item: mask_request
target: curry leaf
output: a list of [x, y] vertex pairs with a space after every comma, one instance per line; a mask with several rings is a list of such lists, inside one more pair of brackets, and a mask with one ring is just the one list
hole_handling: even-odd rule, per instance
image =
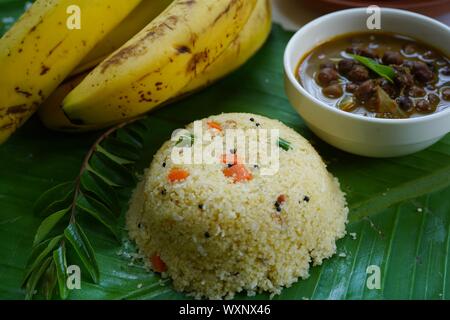
[[30, 254], [26, 264], [25, 269], [29, 269], [34, 262], [39, 256], [47, 247], [51, 239], [47, 239], [49, 240], [46, 240], [33, 247]]
[[86, 212], [96, 219], [109, 229], [116, 238], [119, 239], [118, 221], [113, 214], [105, 205], [91, 197], [81, 194], [78, 198], [76, 203], [78, 208], [85, 212]]
[[44, 219], [40, 225], [37, 231], [35, 236], [33, 245], [36, 245], [40, 243], [51, 231], [58, 223], [67, 213], [70, 209], [66, 208], [51, 215]]
[[116, 183], [105, 174], [99, 170], [94, 169], [91, 165], [88, 164], [86, 168], [87, 171], [91, 173], [95, 176], [102, 180], [103, 182], [111, 187], [119, 187], [120, 185]]
[[89, 166], [106, 182], [110, 182], [114, 186], [130, 186], [134, 184], [135, 178], [130, 170], [119, 164], [111, 160], [107, 157], [102, 154], [96, 153], [92, 157]]
[[83, 190], [99, 200], [105, 204], [117, 215], [120, 213], [120, 210], [115, 190], [108, 184], [104, 180], [100, 178], [96, 175], [86, 170], [81, 176], [81, 185]]
[[62, 238], [62, 236], [57, 236], [42, 243], [33, 249], [33, 251], [27, 267], [25, 271], [25, 275], [23, 279], [23, 284], [26, 283], [30, 276], [42, 263], [49, 255], [52, 251], [55, 248]]
[[132, 134], [138, 137], [141, 143], [144, 143], [144, 136], [147, 134], [148, 130], [147, 125], [146, 127], [142, 120], [141, 121], [137, 121], [129, 125], [124, 128], [125, 130], [131, 132], [131, 134]]
[[126, 165], [132, 163], [133, 163], [133, 161], [122, 158], [113, 154], [109, 152], [104, 148], [100, 145], [98, 145], [96, 149], [96, 151], [102, 154], [108, 158], [112, 161], [117, 163], [121, 165]]
[[58, 283], [59, 291], [60, 298], [64, 300], [68, 297], [67, 280], [67, 267], [66, 254], [65, 245], [61, 244], [53, 253], [53, 258], [55, 265]]
[[68, 227], [64, 231], [65, 238], [68, 240], [80, 258], [84, 265], [88, 271], [92, 279], [97, 284], [99, 280], [99, 271], [97, 261], [93, 250], [90, 242], [83, 231], [79, 225], [75, 222], [76, 223], [70, 223]]
[[396, 75], [395, 71], [392, 67], [385, 65], [381, 64], [374, 60], [363, 56], [353, 54], [349, 54], [352, 58], [364, 65], [371, 70], [379, 75], [383, 77], [392, 83], [393, 83], [394, 79]]
[[35, 290], [38, 283], [41, 279], [41, 278], [51, 263], [52, 262], [52, 258], [51, 257], [47, 257], [43, 262], [43, 263], [38, 266], [31, 274], [26, 284], [26, 295], [25, 299], [30, 300], [36, 294]]
[[114, 137], [110, 137], [104, 141], [101, 145], [109, 152], [117, 156], [127, 159], [135, 161], [139, 160], [139, 149], [137, 148], [133, 145], [120, 140]]
[[133, 131], [125, 128], [121, 128], [123, 129], [118, 130], [116, 135], [118, 139], [131, 145], [139, 149], [143, 147], [144, 140], [143, 139], [140, 135]]
[[55, 186], [43, 193], [35, 203], [33, 210], [36, 215], [42, 216], [46, 216], [60, 210], [64, 209], [70, 201], [70, 198], [73, 193], [74, 186], [74, 182], [65, 182]]
[[46, 300], [50, 300], [52, 298], [57, 282], [57, 277], [55, 263], [52, 259], [53, 258], [49, 257], [51, 261], [49, 265], [43, 274], [40, 286], [42, 288], [42, 292]]

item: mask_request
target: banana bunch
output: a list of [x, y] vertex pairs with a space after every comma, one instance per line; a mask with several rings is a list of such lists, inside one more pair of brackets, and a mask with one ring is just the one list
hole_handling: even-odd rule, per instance
[[[221, 78], [242, 65], [262, 46], [270, 32], [271, 24], [270, 0], [94, 0], [37, 0], [18, 22], [0, 41], [0, 68], [8, 72], [0, 80], [0, 144], [37, 109], [44, 124], [53, 130], [77, 132], [100, 129], [146, 113], [151, 110], [200, 89]], [[76, 3], [80, 7], [86, 24], [75, 32], [59, 25], [63, 17], [67, 17], [65, 6]]]
[[[0, 40], [0, 68], [2, 75], [0, 79], [0, 143], [4, 141], [36, 111], [38, 107], [81, 62], [84, 58], [104, 36], [116, 27], [140, 2], [139, 0], [110, 0], [106, 1], [78, 0], [37, 0], [17, 22]], [[67, 13], [73, 12], [74, 21], [70, 21], [71, 16]], [[76, 19], [77, 12], [82, 19]], [[103, 18], [99, 24], [99, 17]]]

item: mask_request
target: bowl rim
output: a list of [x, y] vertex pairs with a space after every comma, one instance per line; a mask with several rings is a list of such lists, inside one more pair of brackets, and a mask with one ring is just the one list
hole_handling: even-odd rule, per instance
[[[335, 16], [344, 15], [350, 13], [366, 13], [367, 8], [353, 8], [336, 11], [322, 16], [313, 20], [306, 24], [296, 31], [289, 41], [285, 49], [284, 56], [284, 67], [287, 77], [296, 90], [312, 101], [314, 103], [327, 110], [332, 112], [338, 116], [347, 117], [353, 119], [371, 123], [384, 124], [401, 124], [418, 123], [432, 121], [440, 117], [450, 116], [450, 107], [435, 113], [412, 118], [396, 119], [375, 118], [343, 111], [339, 109], [331, 107], [314, 96], [303, 87], [296, 78], [290, 62], [291, 58], [294, 53], [293, 47], [297, 42], [301, 41], [301, 35], [307, 31]], [[381, 11], [399, 15], [405, 15], [422, 20], [435, 25], [438, 27], [446, 29], [450, 36], [450, 27], [445, 24], [427, 16], [406, 10], [380, 7]], [[313, 47], [305, 51], [309, 51], [315, 47]]]

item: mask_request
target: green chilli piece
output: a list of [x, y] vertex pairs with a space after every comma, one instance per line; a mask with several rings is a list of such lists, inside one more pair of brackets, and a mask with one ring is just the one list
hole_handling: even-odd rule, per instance
[[288, 151], [292, 149], [291, 143], [288, 141], [282, 138], [279, 138], [278, 143], [279, 147], [286, 151]]

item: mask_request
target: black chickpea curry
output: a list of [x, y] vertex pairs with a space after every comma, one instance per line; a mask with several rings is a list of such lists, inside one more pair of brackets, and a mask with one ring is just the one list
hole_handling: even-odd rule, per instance
[[394, 119], [416, 117], [441, 111], [450, 106], [450, 59], [438, 50], [413, 39], [395, 34], [381, 33], [360, 33], [358, 34], [349, 34], [335, 38], [317, 47], [305, 56], [300, 62], [297, 75], [302, 86], [311, 94], [326, 104], [341, 110], [371, 117]]

